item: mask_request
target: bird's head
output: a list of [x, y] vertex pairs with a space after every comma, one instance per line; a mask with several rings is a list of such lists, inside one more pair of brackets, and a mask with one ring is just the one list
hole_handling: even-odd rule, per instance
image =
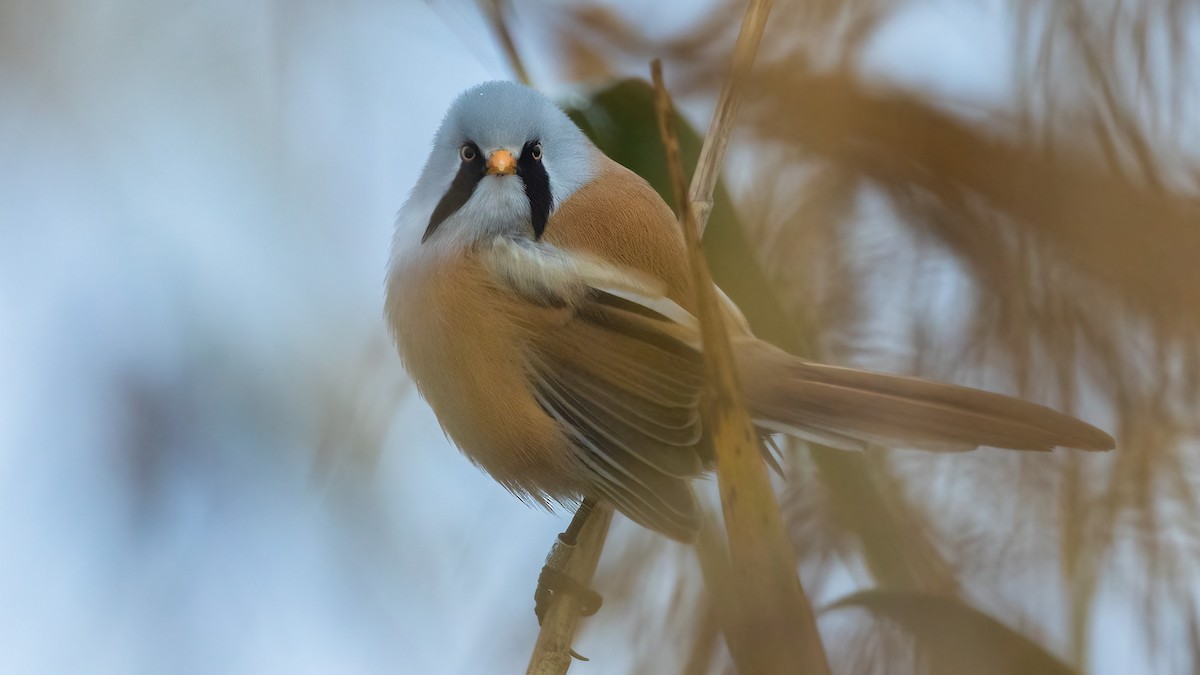
[[475, 86], [459, 96], [450, 107], [435, 138], [433, 148], [408, 205], [429, 214], [421, 240], [422, 244], [440, 236], [476, 240], [500, 235], [526, 234], [539, 240], [554, 209], [593, 177], [596, 150], [589, 140], [554, 103], [535, 90], [515, 82], [495, 81]]

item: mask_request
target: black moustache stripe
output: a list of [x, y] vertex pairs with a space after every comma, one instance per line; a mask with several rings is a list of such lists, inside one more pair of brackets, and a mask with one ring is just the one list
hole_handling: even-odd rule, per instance
[[549, 178], [544, 165], [541, 161], [533, 158], [533, 147], [539, 142], [535, 140], [526, 143], [519, 157], [517, 171], [523, 180], [525, 192], [530, 204], [530, 218], [535, 240], [539, 240], [544, 232], [552, 204], [552, 198]]
[[[544, 232], [553, 202], [548, 174], [542, 162], [533, 158], [532, 148], [538, 141], [531, 141], [522, 148], [517, 164], [517, 173], [522, 179], [526, 196], [530, 204], [530, 220], [535, 240], [539, 240]], [[421, 240], [423, 244], [446, 219], [462, 207], [469, 200], [480, 181], [486, 175], [487, 165], [476, 145], [470, 143], [476, 154], [472, 160], [462, 162], [459, 170], [445, 194], [436, 206]]]
[[436, 206], [421, 240], [423, 244], [444, 220], [461, 208], [469, 199], [473, 193], [476, 186], [486, 173], [486, 162], [477, 146], [470, 142], [476, 156], [471, 160], [462, 162], [459, 170], [446, 193]]

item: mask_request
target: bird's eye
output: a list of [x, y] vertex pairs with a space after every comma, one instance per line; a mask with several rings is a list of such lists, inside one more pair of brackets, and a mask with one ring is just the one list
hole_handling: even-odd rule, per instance
[[460, 157], [465, 162], [469, 162], [475, 159], [477, 155], [475, 148], [469, 143], [461, 146], [460, 151]]
[[542, 158], [542, 147], [540, 143], [535, 143], [531, 149], [531, 157], [536, 161], [540, 161]]

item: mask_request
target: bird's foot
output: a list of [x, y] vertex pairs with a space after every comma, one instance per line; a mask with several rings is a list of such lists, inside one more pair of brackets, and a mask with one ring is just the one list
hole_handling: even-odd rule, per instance
[[[561, 593], [574, 596], [579, 603], [579, 614], [584, 617], [594, 615], [602, 605], [602, 597], [587, 585], [570, 576], [567, 572], [569, 558], [574, 553], [577, 537], [592, 508], [592, 503], [586, 500], [581, 505], [568, 529], [559, 535], [549, 553], [540, 574], [534, 596], [536, 615], [540, 626], [552, 600]], [[589, 660], [571, 649], [571, 656], [584, 662]]]

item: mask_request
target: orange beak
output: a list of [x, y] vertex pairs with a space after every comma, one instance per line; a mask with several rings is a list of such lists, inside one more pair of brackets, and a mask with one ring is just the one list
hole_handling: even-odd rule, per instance
[[508, 150], [502, 149], [498, 149], [492, 153], [487, 162], [486, 166], [488, 175], [509, 175], [515, 173], [516, 169], [516, 161]]

